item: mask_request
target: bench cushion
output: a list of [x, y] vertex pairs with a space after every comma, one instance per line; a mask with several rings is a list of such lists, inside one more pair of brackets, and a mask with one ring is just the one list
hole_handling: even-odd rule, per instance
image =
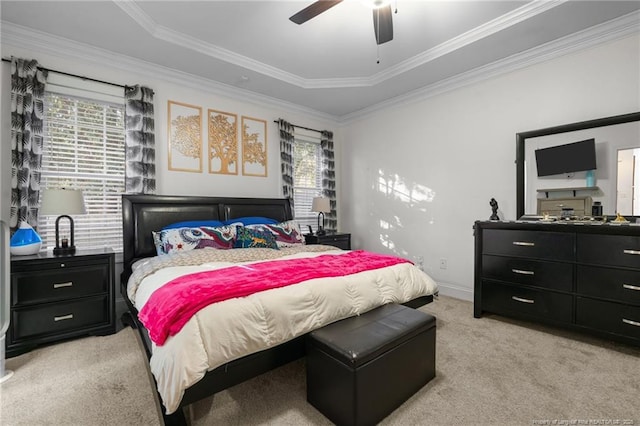
[[315, 346], [347, 364], [357, 367], [377, 357], [381, 354], [422, 332], [435, 326], [435, 317], [420, 311], [397, 304], [387, 304], [361, 315], [333, 323], [310, 333], [310, 338]]

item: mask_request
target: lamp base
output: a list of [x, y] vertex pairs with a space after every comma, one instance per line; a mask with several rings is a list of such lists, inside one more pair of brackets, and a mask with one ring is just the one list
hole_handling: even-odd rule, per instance
[[53, 254], [56, 255], [68, 255], [75, 254], [76, 250], [75, 246], [70, 246], [68, 247], [55, 247], [53, 250]]

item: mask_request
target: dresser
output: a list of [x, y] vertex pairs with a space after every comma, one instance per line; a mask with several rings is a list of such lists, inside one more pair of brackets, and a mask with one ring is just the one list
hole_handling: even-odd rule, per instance
[[305, 234], [305, 240], [306, 244], [318, 244], [329, 245], [337, 247], [346, 250], [351, 250], [351, 234], [347, 233], [328, 233], [324, 235]]
[[111, 250], [78, 250], [75, 255], [63, 256], [54, 256], [51, 252], [28, 256], [11, 256], [10, 302], [11, 320], [7, 335], [6, 352], [8, 357], [15, 356], [28, 351], [40, 345], [83, 335], [107, 335], [115, 332], [115, 305], [114, 274], [115, 256]]
[[601, 225], [560, 223], [477, 221], [474, 228], [475, 243], [474, 317], [479, 318], [486, 312], [569, 328], [640, 346], [640, 226]]

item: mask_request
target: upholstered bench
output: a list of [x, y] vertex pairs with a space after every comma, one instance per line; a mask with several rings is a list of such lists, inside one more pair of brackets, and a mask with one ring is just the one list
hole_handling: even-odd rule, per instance
[[312, 332], [307, 336], [307, 400], [330, 420], [339, 425], [374, 425], [386, 417], [435, 376], [435, 346], [436, 328], [435, 317], [417, 310], [392, 303], [358, 316], [339, 321]]

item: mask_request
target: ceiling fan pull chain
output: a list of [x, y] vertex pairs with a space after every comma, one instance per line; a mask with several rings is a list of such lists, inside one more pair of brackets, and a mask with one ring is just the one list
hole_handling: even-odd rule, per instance
[[[380, 39], [379, 38], [379, 17], [380, 15], [378, 10], [376, 16], [377, 21], [376, 30], [376, 40]], [[377, 51], [376, 53], [377, 59], [376, 63], [379, 64], [380, 62], [380, 56], [379, 54], [380, 50], [380, 46], [377, 42], [376, 44]]]

